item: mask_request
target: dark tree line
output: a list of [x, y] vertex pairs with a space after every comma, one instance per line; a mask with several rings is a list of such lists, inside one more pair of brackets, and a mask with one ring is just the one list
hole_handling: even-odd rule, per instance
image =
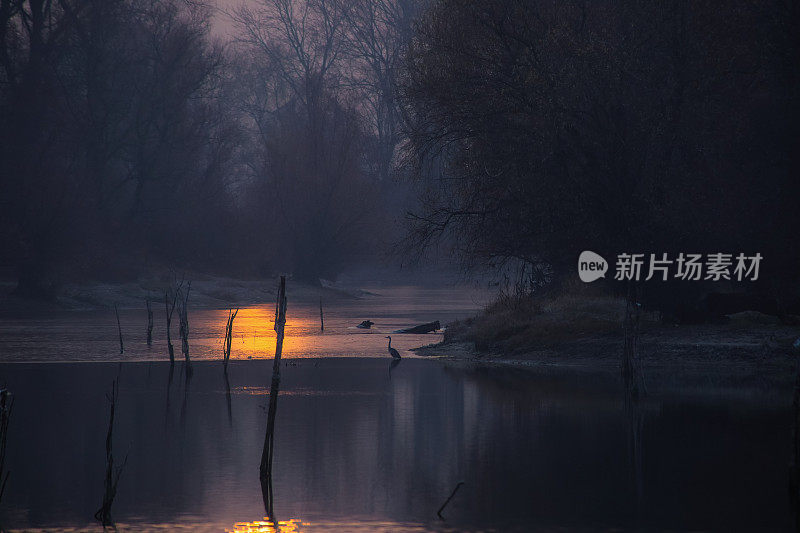
[[[421, 207], [412, 209], [409, 243], [417, 250], [438, 241], [454, 247], [468, 267], [517, 268], [528, 287], [574, 274], [576, 255], [585, 248], [613, 258], [619, 252], [758, 252], [765, 256], [759, 291], [782, 291], [800, 275], [798, 160], [797, 1], [659, 2], [388, 0], [252, 0], [229, 14], [237, 33], [225, 43], [212, 36], [213, 12], [202, 3], [179, 0], [0, 0], [0, 275], [17, 277], [19, 293], [46, 296], [58, 281], [72, 277], [134, 277], [154, 268], [173, 267], [246, 275], [289, 273], [307, 280], [333, 276], [400, 236], [397, 220], [408, 208], [411, 187], [423, 190]], [[698, 285], [685, 284], [662, 292], [682, 297]], [[411, 186], [396, 180], [409, 173], [419, 179]]]
[[[613, 259], [620, 252], [744, 252], [764, 255], [759, 290], [796, 291], [800, 274], [798, 144], [798, 2], [688, 2], [618, 2], [489, 0], [481, 3], [438, 0], [421, 17], [409, 49], [400, 88], [409, 129], [408, 161], [418, 176], [429, 178], [424, 208], [411, 215], [411, 245], [424, 246], [445, 235], [469, 264], [497, 266], [514, 263], [527, 272], [529, 282], [575, 275], [577, 256], [583, 250], [593, 250]], [[663, 301], [698, 288], [699, 284], [647, 289]]]
[[[229, 204], [226, 187], [237, 129], [226, 114], [220, 98], [223, 51], [208, 40], [208, 16], [202, 9], [180, 2], [158, 2], [127, 0], [94, 0], [78, 2], [43, 0], [3, 0], [0, 4], [0, 122], [0, 218], [3, 263], [19, 277], [19, 293], [44, 296], [64, 268], [96, 275], [123, 275], [142, 264], [142, 259], [155, 254], [164, 260], [195, 259], [195, 254], [224, 247], [223, 229]], [[195, 242], [199, 233], [206, 244], [201, 252]]]
[[202, 3], [176, 0], [0, 0], [0, 275], [17, 277], [19, 294], [48, 297], [59, 281], [79, 277], [131, 278], [157, 268], [183, 268], [247, 275], [270, 275], [283, 270], [308, 280], [334, 276], [348, 264], [373, 252], [387, 220], [376, 207], [401, 191], [389, 175], [400, 132], [394, 82], [413, 11], [411, 1], [307, 1], [260, 0], [234, 13], [237, 34], [231, 43], [211, 36], [214, 12]]
[[393, 182], [393, 166], [401, 132], [395, 82], [416, 9], [414, 0], [311, 0], [303, 3], [289, 0], [257, 0], [239, 8], [234, 15], [241, 31], [236, 64], [242, 116], [250, 144], [247, 172], [249, 182], [255, 184], [250, 200], [265, 207], [261, 226], [274, 229], [268, 242], [289, 254], [295, 275], [305, 279], [333, 276], [346, 265], [375, 252], [381, 234], [389, 231], [394, 218], [386, 213], [401, 190]]

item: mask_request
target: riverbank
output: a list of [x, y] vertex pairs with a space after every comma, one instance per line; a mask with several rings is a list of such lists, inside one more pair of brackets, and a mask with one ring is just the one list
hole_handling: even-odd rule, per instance
[[[448, 324], [442, 343], [423, 346], [413, 350], [418, 356], [436, 357], [448, 360], [528, 367], [547, 367], [589, 373], [618, 373], [623, 347], [624, 300], [601, 296], [583, 297], [568, 296], [554, 299], [533, 308], [510, 308], [495, 304], [473, 318]], [[800, 327], [782, 324], [777, 318], [753, 312], [733, 314], [724, 324], [678, 325], [661, 323], [654, 314], [643, 313], [637, 350], [647, 379], [691, 383], [724, 383], [751, 388], [777, 387], [786, 388], [793, 384], [797, 366], [797, 354], [791, 346], [800, 333]]]

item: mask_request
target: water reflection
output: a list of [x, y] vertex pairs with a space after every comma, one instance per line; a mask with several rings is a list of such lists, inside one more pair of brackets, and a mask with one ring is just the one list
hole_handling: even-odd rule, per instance
[[[388, 521], [363, 521], [359, 522], [343, 521], [318, 521], [310, 522], [294, 519], [275, 523], [265, 516], [263, 519], [250, 522], [237, 522], [232, 528], [225, 528], [226, 532], [232, 533], [255, 532], [285, 533], [338, 532], [361, 533], [419, 533], [429, 531], [425, 526], [418, 524], [401, 523]], [[457, 530], [450, 528], [443, 527], [435, 529], [437, 531], [448, 532]]]
[[627, 428], [629, 467], [636, 496], [637, 509], [643, 498], [644, 484], [643, 463], [643, 442], [642, 437], [643, 433], [644, 415], [643, 408], [638, 397], [632, 399], [629, 394], [625, 394], [624, 405], [625, 414], [627, 419]]
[[261, 488], [264, 505], [264, 509], [267, 516], [275, 519], [273, 502], [274, 504], [274, 498], [271, 472], [270, 475], [265, 477], [261, 476]]
[[236, 533], [301, 533], [303, 524], [301, 520], [297, 519], [292, 519], [287, 521], [273, 522], [267, 517], [263, 517], [265, 519], [251, 522], [241, 522], [234, 524], [233, 529], [226, 529], [225, 532]]
[[394, 369], [401, 363], [402, 359], [397, 359], [393, 358], [389, 363], [389, 377], [391, 380], [391, 374]]
[[[190, 383], [175, 377], [171, 391], [186, 408], [164, 405], [169, 391], [169, 362], [152, 364], [148, 381], [148, 363], [123, 364], [115, 440], [130, 454], [113, 507], [119, 527], [141, 531], [154, 522], [169, 530], [220, 531], [237, 525], [302, 518], [302, 531], [438, 531], [630, 529], [641, 530], [778, 530], [790, 528], [786, 463], [791, 413], [785, 402], [764, 399], [743, 401], [724, 391], [697, 397], [653, 395], [640, 401], [635, 411], [626, 411], [615, 376], [606, 382], [593, 376], [547, 374], [492, 367], [453, 367], [410, 357], [392, 369], [386, 359], [342, 358], [305, 361], [282, 368], [281, 405], [276, 421], [273, 491], [262, 491], [257, 472], [264, 439], [271, 361], [231, 361], [226, 384], [220, 362], [197, 362]], [[0, 509], [3, 524], [31, 530], [84, 527], [101, 501], [102, 457], [108, 415], [103, 386], [116, 375], [117, 364], [0, 364], [0, 380], [17, 392], [13, 438], [9, 440], [7, 461], [12, 473]], [[435, 513], [458, 480], [466, 482], [447, 506], [442, 523]]]
[[227, 367], [223, 373], [225, 388], [225, 393], [226, 403], [229, 423], [232, 427], [233, 421], [232, 413], [231, 390], [227, 369]]
[[187, 362], [183, 364], [182, 369], [184, 373], [184, 388], [180, 416], [181, 428], [185, 427], [186, 419], [186, 415], [189, 403], [189, 394], [190, 386], [193, 374], [191, 364]]

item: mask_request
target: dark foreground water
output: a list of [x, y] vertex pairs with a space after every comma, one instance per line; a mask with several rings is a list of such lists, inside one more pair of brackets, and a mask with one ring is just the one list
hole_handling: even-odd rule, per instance
[[[393, 367], [388, 359], [360, 358], [293, 359], [284, 367], [276, 430], [272, 517], [268, 517], [257, 474], [266, 422], [271, 361], [232, 361], [229, 373], [229, 394], [219, 362], [195, 362], [192, 379], [187, 382], [180, 362], [171, 376], [167, 362], [89, 363], [0, 363], [0, 381], [16, 393], [6, 460], [11, 473], [0, 510], [3, 526], [13, 529], [100, 529], [91, 519], [102, 500], [108, 406], [105, 396], [119, 371], [121, 383], [113, 450], [118, 461], [128, 454], [113, 512], [121, 530], [258, 531], [593, 530], [781, 531], [793, 526], [787, 495], [790, 421], [788, 401], [710, 393], [689, 397], [656, 393], [633, 408], [625, 409], [614, 378], [548, 375], [506, 368], [454, 367], [436, 361], [408, 358]], [[459, 480], [464, 483], [439, 520], [435, 513]]]

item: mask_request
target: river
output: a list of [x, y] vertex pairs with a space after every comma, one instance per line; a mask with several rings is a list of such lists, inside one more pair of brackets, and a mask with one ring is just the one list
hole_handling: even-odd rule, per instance
[[[0, 507], [1, 526], [16, 531], [101, 531], [92, 517], [102, 502], [110, 384], [119, 376], [120, 385], [113, 444], [117, 464], [127, 457], [112, 512], [120, 531], [531, 531], [639, 530], [782, 531], [792, 527], [787, 491], [791, 417], [788, 403], [769, 394], [755, 397], [718, 391], [653, 394], [632, 406], [623, 401], [616, 375], [445, 362], [411, 356], [407, 349], [441, 339], [439, 335], [393, 335], [393, 343], [405, 357], [397, 364], [386, 354], [386, 335], [398, 328], [435, 319], [444, 322], [469, 315], [482, 305], [480, 297], [467, 290], [394, 288], [332, 305], [325, 313], [325, 332], [319, 332], [319, 305], [290, 303], [276, 430], [272, 498], [265, 498], [257, 475], [265, 429], [271, 367], [273, 305], [242, 308], [233, 328], [235, 340], [227, 382], [218, 359], [227, 310], [199, 309], [190, 314], [192, 371], [190, 379], [181, 360], [170, 369], [160, 331], [152, 348], [145, 345], [142, 310], [121, 311], [126, 350], [119, 355], [114, 311], [75, 311], [4, 320], [0, 326], [0, 381], [15, 394], [5, 465], [11, 472]], [[368, 333], [353, 327], [366, 318], [376, 323]], [[463, 483], [441, 514], [437, 511], [459, 482]]]

